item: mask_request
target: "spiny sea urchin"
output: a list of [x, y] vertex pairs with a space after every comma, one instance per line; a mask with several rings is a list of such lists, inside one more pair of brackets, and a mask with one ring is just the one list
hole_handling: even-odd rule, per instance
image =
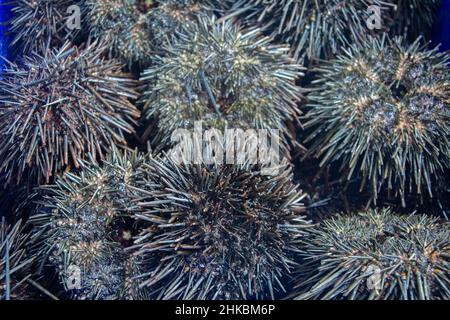
[[450, 269], [450, 229], [448, 223], [440, 223], [437, 219], [424, 215], [414, 215], [404, 216], [392, 214], [388, 209], [382, 210], [371, 210], [352, 216], [339, 216], [326, 220], [314, 231], [312, 236], [305, 245], [305, 258], [310, 260], [314, 270], [299, 287], [310, 289], [299, 295], [297, 299], [396, 299], [408, 300], [429, 299], [450, 299], [450, 283], [448, 276]]
[[63, 170], [68, 166], [78, 167], [78, 158], [83, 158], [86, 153], [102, 158], [104, 154], [113, 144], [125, 144], [124, 134], [134, 132], [134, 125], [140, 114], [138, 110], [129, 100], [138, 98], [135, 89], [136, 82], [129, 75], [122, 72], [120, 63], [102, 58], [103, 47], [95, 43], [88, 45], [84, 48], [72, 46], [67, 43], [59, 50], [47, 49], [44, 55], [35, 54], [25, 60], [23, 65], [10, 64], [0, 83], [0, 167], [9, 182], [19, 182], [25, 175], [29, 175], [33, 182], [49, 182], [54, 174]]
[[151, 56], [151, 47], [149, 39], [149, 30], [150, 28], [147, 15], [148, 7], [144, 4], [142, 9], [137, 5], [139, 1], [131, 0], [86, 0], [84, 4], [88, 13], [87, 18], [91, 36], [103, 39], [108, 43], [108, 48], [111, 56], [118, 58], [129, 66], [138, 63], [144, 65], [148, 63]]
[[209, 0], [157, 0], [153, 1], [133, 0], [86, 0], [84, 5], [87, 9], [91, 35], [104, 39], [110, 43], [110, 51], [113, 56], [120, 58], [129, 66], [136, 64], [140, 66], [148, 66], [154, 52], [160, 50], [160, 46], [168, 39], [174, 35], [180, 26], [194, 20], [196, 16], [207, 12], [212, 14], [213, 10], [208, 7]]
[[6, 223], [5, 219], [0, 216], [0, 300], [20, 300], [29, 298], [30, 290], [27, 290], [26, 278], [30, 276], [30, 268], [34, 258], [28, 255], [27, 256], [26, 248], [29, 238], [23, 231], [23, 227], [20, 221], [11, 227]]
[[276, 177], [262, 176], [257, 167], [230, 165], [178, 165], [170, 158], [163, 160], [152, 159], [143, 167], [147, 175], [147, 196], [137, 202], [143, 212], [136, 216], [139, 222], [147, 225], [135, 241], [135, 255], [144, 257], [142, 268], [145, 272], [142, 277], [142, 285], [148, 286], [155, 299], [256, 299], [273, 298], [284, 291], [283, 280], [295, 265], [293, 249], [295, 241], [304, 236], [310, 224], [300, 214], [304, 208], [301, 203], [304, 195], [291, 181], [291, 172], [287, 168]]
[[91, 159], [87, 162], [80, 160], [81, 168], [80, 174], [68, 173], [57, 179], [55, 185], [41, 188], [43, 195], [38, 212], [30, 220], [35, 226], [35, 235], [42, 240], [36, 251], [37, 256], [44, 259], [49, 256], [49, 263], [56, 268], [61, 282], [72, 298], [93, 300], [128, 299], [145, 299], [145, 289], [140, 289], [135, 277], [139, 272], [138, 259], [125, 252], [125, 247], [132, 242], [132, 233], [128, 219], [132, 212], [133, 200], [140, 195], [135, 189], [139, 184], [141, 172], [137, 169], [143, 164], [146, 157], [136, 152], [120, 151], [114, 149], [101, 165]]
[[193, 129], [195, 121], [201, 121], [208, 127], [222, 130], [226, 127], [236, 128], [273, 129], [281, 130], [284, 135], [290, 135], [286, 122], [297, 118], [298, 113], [297, 104], [301, 97], [301, 90], [294, 82], [301, 74], [301, 67], [287, 55], [288, 47], [270, 44], [270, 38], [261, 36], [258, 29], [243, 30], [229, 20], [218, 23], [215, 18], [199, 19], [199, 24], [185, 26], [166, 47], [166, 53], [155, 57], [154, 65], [143, 72], [141, 78], [147, 86], [142, 99], [147, 117], [156, 116], [164, 140], [168, 139], [176, 128]]
[[150, 13], [149, 17], [150, 25], [150, 39], [154, 51], [159, 49], [159, 53], [163, 54], [161, 47], [169, 41], [170, 41], [171, 37], [175, 36], [180, 29], [187, 24], [195, 23], [199, 17], [205, 17], [217, 15], [224, 11], [224, 5], [223, 1], [211, 0], [156, 0], [154, 3], [154, 7]]
[[[34, 51], [40, 52], [49, 46], [61, 46], [68, 40], [72, 40], [81, 29], [81, 25], [74, 24], [74, 22], [79, 21], [84, 15], [81, 4], [83, 0], [14, 0], [11, 2], [12, 6], [13, 17], [8, 24], [10, 31], [16, 34], [11, 44], [16, 48], [20, 48], [23, 53], [28, 54]], [[79, 11], [71, 11], [72, 7]]]
[[405, 194], [432, 196], [445, 176], [445, 170], [450, 168], [449, 120], [450, 112], [450, 75], [448, 67], [448, 55], [420, 46], [420, 39], [410, 45], [404, 45], [400, 37], [392, 40], [385, 37], [350, 47], [343, 55], [317, 68], [318, 80], [314, 82], [315, 91], [309, 95], [309, 101], [306, 128], [313, 128], [307, 141], [312, 141], [310, 152], [321, 158], [321, 167], [336, 160], [341, 164], [340, 170], [348, 180], [360, 178], [362, 189], [367, 183], [370, 187], [373, 201], [376, 201], [379, 193], [387, 190], [400, 198], [404, 206]]
[[385, 12], [390, 9], [385, 2], [378, 0], [306, 0], [302, 1], [282, 0], [267, 1], [263, 0], [237, 0], [226, 17], [237, 16], [249, 25], [258, 24], [264, 31], [280, 41], [291, 44], [294, 57], [300, 61], [306, 57], [311, 61], [323, 58], [327, 58], [336, 53], [351, 40], [359, 37], [371, 31], [367, 26], [370, 16], [369, 6], [374, 5], [380, 8], [381, 16], [385, 17]]

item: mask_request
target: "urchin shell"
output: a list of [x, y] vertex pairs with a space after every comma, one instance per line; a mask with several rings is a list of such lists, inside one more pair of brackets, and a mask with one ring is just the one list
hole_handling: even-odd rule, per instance
[[18, 49], [23, 53], [28, 54], [34, 51], [41, 52], [48, 46], [54, 46], [58, 47], [64, 44], [68, 40], [73, 40], [80, 31], [81, 27], [74, 26], [74, 28], [70, 28], [70, 12], [69, 8], [75, 6], [80, 10], [80, 15], [79, 20], [86, 13], [82, 11], [81, 1], [65, 0], [14, 0], [11, 2], [12, 8], [13, 16], [8, 25], [10, 29], [15, 35], [11, 45]]
[[287, 55], [288, 47], [271, 44], [270, 38], [261, 36], [258, 29], [244, 30], [228, 20], [219, 23], [215, 18], [201, 19], [198, 24], [185, 26], [166, 47], [166, 54], [155, 57], [155, 64], [143, 72], [140, 79], [147, 85], [142, 100], [147, 117], [156, 117], [165, 144], [175, 129], [192, 129], [196, 121], [202, 122], [207, 127], [221, 130], [225, 128], [279, 129], [285, 137], [290, 134], [286, 122], [296, 119], [298, 115], [297, 102], [302, 99], [301, 88], [295, 85], [295, 81], [301, 74], [301, 67]]
[[311, 261], [312, 273], [302, 274], [307, 279], [298, 286], [304, 290], [297, 299], [363, 299], [402, 300], [449, 299], [450, 295], [448, 275], [450, 268], [450, 231], [449, 224], [425, 215], [408, 215], [404, 216], [393, 214], [387, 209], [381, 210], [369, 210], [356, 215], [339, 216], [323, 221], [306, 243], [304, 258]]
[[375, 201], [380, 193], [387, 191], [398, 197], [404, 202], [405, 195], [433, 196], [433, 190], [438, 190], [446, 171], [450, 166], [449, 131], [450, 76], [448, 70], [448, 55], [420, 46], [420, 39], [410, 45], [405, 45], [401, 38], [390, 39], [384, 37], [359, 45], [354, 45], [337, 58], [317, 68], [318, 78], [309, 97], [307, 120], [304, 127], [312, 129], [307, 140], [312, 143], [309, 151], [320, 158], [322, 166], [336, 161], [341, 165], [340, 169], [345, 178], [349, 180], [360, 177], [362, 187], [369, 186]]
[[49, 256], [49, 262], [56, 270], [60, 280], [70, 297], [75, 299], [100, 300], [125, 299], [146, 299], [145, 289], [140, 289], [136, 275], [140, 274], [137, 259], [125, 250], [131, 240], [132, 231], [127, 220], [134, 211], [132, 201], [140, 195], [134, 190], [139, 186], [140, 174], [139, 168], [147, 157], [139, 153], [114, 149], [101, 165], [92, 159], [86, 162], [80, 160], [81, 168], [80, 174], [68, 173], [57, 179], [55, 185], [40, 188], [42, 196], [37, 213], [30, 220], [35, 227], [34, 235], [42, 241], [35, 247], [36, 256], [43, 260]]
[[0, 83], [0, 168], [10, 182], [18, 183], [27, 175], [34, 182], [49, 182], [54, 174], [60, 172], [69, 166], [79, 167], [78, 158], [84, 158], [87, 153], [91, 153], [94, 157], [102, 158], [111, 145], [126, 144], [125, 134], [134, 132], [134, 125], [141, 112], [129, 101], [137, 98], [136, 83], [129, 75], [121, 71], [121, 64], [113, 60], [103, 59], [103, 46], [93, 43], [84, 48], [72, 46], [67, 44], [58, 50], [47, 49], [44, 55], [35, 54], [25, 59], [23, 65], [11, 64], [5, 72]]
[[295, 264], [294, 243], [304, 236], [310, 225], [300, 214], [304, 209], [301, 202], [305, 195], [291, 182], [291, 172], [287, 168], [276, 177], [262, 176], [257, 167], [230, 165], [179, 165], [168, 158], [164, 160], [154, 159], [144, 166], [147, 177], [148, 195], [137, 203], [143, 212], [135, 218], [146, 226], [135, 241], [135, 255], [143, 257], [143, 285], [148, 286], [155, 299], [256, 299], [273, 298], [283, 294], [285, 290], [283, 282]]

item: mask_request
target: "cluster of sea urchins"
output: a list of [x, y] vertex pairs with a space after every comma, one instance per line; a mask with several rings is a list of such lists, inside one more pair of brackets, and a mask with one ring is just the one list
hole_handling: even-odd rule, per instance
[[178, 164], [169, 157], [162, 161], [152, 159], [142, 167], [147, 175], [147, 195], [137, 203], [143, 213], [136, 216], [144, 229], [135, 241], [136, 255], [144, 257], [142, 267], [145, 273], [141, 283], [149, 288], [154, 299], [258, 299], [283, 297], [286, 289], [286, 279], [296, 265], [296, 242], [303, 238], [310, 224], [300, 215], [304, 208], [301, 202], [305, 195], [291, 182], [292, 176], [290, 169], [285, 168], [276, 176], [263, 176], [256, 166], [236, 165], [192, 165]]
[[[410, 45], [405, 44], [430, 28], [440, 0], [252, 0], [11, 0], [13, 18], [9, 22], [16, 53], [26, 55], [9, 64], [0, 79], [0, 181], [11, 184], [0, 196], [0, 210], [7, 210], [10, 221], [25, 217], [27, 223], [8, 224], [0, 220], [0, 299], [27, 299], [38, 290], [49, 297], [92, 300], [149, 299], [369, 299], [450, 299], [450, 231], [448, 223], [425, 215], [396, 215], [388, 209], [363, 211], [356, 215], [338, 215], [314, 225], [305, 217], [307, 195], [295, 184], [293, 169], [284, 162], [271, 169], [264, 166], [272, 155], [263, 150], [257, 129], [280, 131], [282, 157], [287, 159], [293, 145], [303, 148], [305, 158], [320, 159], [320, 167], [337, 168], [339, 178], [349, 183], [357, 180], [362, 190], [369, 189], [373, 203], [394, 197], [403, 202], [434, 197], [441, 190], [450, 168], [449, 128], [450, 80], [448, 55], [422, 46], [420, 38]], [[198, 127], [214, 130], [214, 145], [225, 151], [244, 151], [235, 142], [244, 142], [248, 156], [223, 165], [218, 150], [194, 144]], [[194, 130], [191, 136], [163, 156], [128, 150], [126, 141], [143, 142], [154, 133], [149, 142], [158, 150], [172, 148], [174, 134]], [[135, 131], [141, 113], [134, 103], [139, 102], [150, 124], [138, 140]], [[58, 297], [34, 281], [36, 277], [57, 279]], [[302, 118], [299, 105], [303, 97], [299, 82], [313, 79]], [[295, 121], [306, 119], [303, 142], [297, 141]], [[311, 66], [311, 78], [301, 79], [304, 64]], [[305, 178], [316, 182], [322, 171]], [[204, 161], [185, 163], [189, 155]], [[226, 135], [222, 142], [215, 134], [220, 130]], [[239, 129], [229, 138], [225, 129]], [[30, 186], [41, 185], [29, 196]], [[249, 163], [259, 155], [260, 164]], [[301, 145], [307, 142], [309, 153]]]
[[405, 45], [400, 37], [392, 41], [385, 37], [350, 47], [344, 54], [317, 68], [319, 79], [314, 82], [314, 92], [309, 95], [309, 110], [305, 127], [313, 129], [307, 141], [312, 141], [310, 152], [320, 158], [321, 166], [337, 161], [344, 178], [349, 180], [360, 178], [361, 188], [368, 185], [371, 190], [373, 201], [377, 200], [379, 194], [387, 191], [404, 201], [406, 195], [432, 196], [440, 184], [444, 182], [446, 170], [450, 167], [449, 132], [450, 76], [448, 69], [448, 55], [420, 46], [419, 39], [411, 45]]
[[[450, 269], [450, 230], [447, 222], [441, 222], [434, 218], [424, 215], [397, 215], [384, 208], [383, 210], [371, 210], [352, 216], [344, 215], [325, 220], [320, 225], [305, 242], [305, 258], [312, 270], [299, 285], [303, 290], [297, 299], [356, 299], [407, 300], [450, 299], [450, 282], [448, 276]], [[301, 271], [305, 277], [306, 263]]]
[[42, 259], [49, 257], [47, 263], [55, 269], [69, 297], [76, 299], [98, 300], [127, 299], [146, 299], [145, 289], [141, 289], [136, 278], [139, 274], [138, 258], [126, 252], [126, 247], [132, 243], [132, 224], [130, 220], [133, 209], [133, 200], [139, 198], [138, 187], [142, 178], [139, 168], [145, 163], [146, 156], [131, 151], [119, 151], [114, 147], [107, 159], [100, 164], [93, 160], [80, 162], [82, 171], [78, 174], [68, 173], [57, 179], [55, 184], [41, 189], [43, 196], [39, 203], [39, 210], [30, 220], [35, 227], [35, 237], [41, 240], [41, 244], [36, 247], [36, 255]]
[[121, 71], [121, 64], [113, 60], [103, 59], [104, 48], [95, 42], [84, 47], [76, 47], [67, 43], [58, 50], [48, 49], [41, 55], [36, 53], [24, 59], [24, 63], [19, 65], [11, 64], [2, 75], [0, 83], [0, 173], [6, 176], [7, 181], [19, 183], [25, 175], [31, 178], [33, 182], [49, 182], [54, 174], [67, 168], [79, 166], [78, 158], [85, 158], [86, 153], [90, 153], [95, 157], [102, 158], [110, 147], [117, 144], [126, 144], [125, 134], [134, 132], [134, 125], [141, 112], [128, 100], [138, 98], [135, 89], [136, 82], [127, 74]]
[[87, 23], [88, 23], [91, 36], [105, 40], [108, 44], [108, 48], [111, 56], [118, 58], [126, 64], [130, 66], [136, 63], [144, 65], [148, 63], [151, 56], [151, 48], [148, 31], [149, 32], [148, 12], [149, 8], [144, 1], [141, 6], [138, 6], [138, 1], [132, 0], [86, 0], [84, 4], [88, 13]]
[[230, 21], [220, 22], [213, 18], [201, 19], [197, 24], [187, 25], [178, 34], [165, 48], [166, 54], [154, 57], [154, 65], [143, 72], [141, 78], [147, 86], [143, 96], [144, 109], [148, 118], [155, 115], [165, 143], [170, 137], [175, 129], [193, 129], [196, 120], [206, 127], [221, 130], [225, 128], [278, 129], [285, 137], [290, 134], [286, 121], [297, 119], [298, 113], [297, 104], [301, 98], [301, 90], [294, 82], [301, 74], [301, 67], [286, 54], [290, 49], [286, 46], [271, 44], [270, 38], [261, 36], [258, 29], [243, 30]]

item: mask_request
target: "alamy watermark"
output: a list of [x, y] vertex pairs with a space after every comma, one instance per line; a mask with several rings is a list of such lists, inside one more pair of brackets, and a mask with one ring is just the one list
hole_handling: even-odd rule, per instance
[[70, 290], [77, 290], [81, 289], [81, 268], [75, 265], [69, 265], [66, 271], [67, 277], [65, 284], [67, 289]]
[[381, 9], [379, 6], [375, 5], [370, 5], [368, 8], [368, 12], [370, 15], [366, 22], [367, 27], [371, 30], [377, 29], [378, 30], [382, 28], [382, 23], [381, 25], [382, 20], [381, 15]]
[[382, 283], [381, 270], [378, 266], [374, 265], [369, 265], [365, 271], [365, 274], [368, 276], [366, 284], [367, 284], [367, 288], [370, 290], [375, 291], [376, 295], [380, 293], [382, 289]]
[[66, 13], [70, 15], [67, 17], [66, 24], [67, 28], [71, 30], [76, 30], [74, 29], [80, 30], [81, 28], [81, 10], [79, 6], [77, 5], [72, 5], [67, 8]]
[[247, 164], [254, 165], [259, 164], [262, 168], [261, 174], [266, 175], [274, 175], [278, 174], [280, 167], [280, 130], [276, 129], [225, 129], [223, 133], [217, 129], [210, 129], [203, 131], [202, 122], [197, 120], [192, 131], [185, 129], [178, 129], [173, 132], [171, 136], [171, 140], [175, 145], [169, 153], [169, 156], [176, 162], [180, 164], [226, 164], [243, 165]]

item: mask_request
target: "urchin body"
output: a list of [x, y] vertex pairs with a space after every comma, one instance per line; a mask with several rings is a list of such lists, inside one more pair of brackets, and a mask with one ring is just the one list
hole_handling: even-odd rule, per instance
[[424, 215], [400, 216], [385, 210], [371, 210], [352, 216], [339, 216], [324, 221], [314, 232], [305, 244], [305, 258], [309, 260], [314, 269], [301, 284], [303, 291], [297, 298], [302, 299], [356, 299], [407, 300], [448, 299], [450, 295], [447, 276], [450, 268], [449, 253], [450, 229], [448, 223], [441, 223], [437, 219]]
[[88, 21], [91, 36], [103, 38], [108, 42], [111, 56], [118, 58], [130, 67], [136, 65], [140, 67], [148, 66], [156, 52], [161, 53], [161, 46], [174, 36], [181, 26], [194, 22], [197, 16], [213, 14], [213, 9], [209, 7], [209, 1], [203, 0], [165, 0], [151, 1], [121, 0], [88, 0], [83, 4], [88, 12]]
[[35, 231], [41, 241], [35, 250], [36, 255], [42, 259], [47, 258], [47, 252], [50, 257], [48, 262], [55, 268], [61, 282], [71, 298], [93, 300], [130, 299], [145, 299], [145, 290], [141, 290], [135, 277], [139, 269], [136, 258], [126, 252], [125, 248], [130, 238], [124, 234], [129, 233], [127, 222], [133, 210], [132, 200], [138, 196], [133, 188], [139, 185], [139, 177], [136, 170], [145, 160], [145, 156], [127, 151], [114, 150], [102, 164], [95, 162], [82, 162], [80, 175], [70, 173], [58, 179], [55, 185], [43, 188], [38, 213], [31, 218], [32, 223], [36, 226]]
[[404, 45], [401, 39], [390, 40], [384, 37], [361, 45], [354, 45], [345, 54], [318, 68], [318, 79], [314, 84], [314, 92], [310, 94], [306, 127], [313, 129], [307, 141], [312, 143], [310, 151], [320, 158], [322, 166], [335, 162], [339, 163], [344, 178], [349, 179], [360, 178], [361, 188], [367, 187], [371, 190], [372, 198], [375, 202], [380, 193], [388, 192], [401, 199], [403, 203], [406, 195], [433, 196], [433, 192], [439, 189], [446, 169], [450, 167], [449, 126], [450, 80], [448, 70], [448, 56], [420, 46], [418, 40], [410, 46]]
[[33, 183], [44, 181], [48, 183], [54, 175], [69, 167], [79, 167], [78, 158], [84, 158], [89, 153], [101, 159], [110, 147], [117, 144], [126, 144], [125, 135], [134, 132], [134, 125], [141, 112], [129, 101], [137, 98], [136, 83], [129, 75], [121, 71], [121, 64], [113, 60], [102, 59], [103, 48], [95, 43], [84, 48], [74, 47], [66, 44], [59, 50], [47, 49], [44, 55], [35, 54], [25, 60], [23, 66], [11, 64], [4, 74], [0, 91], [1, 100], [0, 111], [0, 155], [1, 163], [0, 168], [10, 182], [16, 183], [29, 176]]
[[149, 33], [148, 11], [150, 8], [145, 5], [142, 7], [138, 6], [137, 1], [131, 0], [88, 0], [83, 4], [88, 12], [87, 21], [92, 36], [104, 39], [108, 44], [108, 48], [111, 56], [119, 59], [129, 67], [136, 63], [144, 65], [149, 62], [151, 49], [148, 31]]
[[290, 134], [286, 122], [296, 119], [298, 113], [297, 104], [301, 97], [301, 90], [294, 82], [301, 74], [301, 67], [287, 55], [288, 47], [272, 45], [269, 38], [261, 36], [258, 29], [243, 30], [229, 21], [218, 22], [214, 19], [202, 19], [198, 24], [186, 26], [167, 46], [165, 55], [155, 57], [155, 65], [143, 72], [141, 78], [147, 84], [142, 100], [147, 117], [157, 117], [164, 144], [176, 129], [193, 129], [196, 121], [202, 122], [205, 127], [221, 130], [229, 128], [278, 129], [284, 137]]
[[[15, 35], [11, 45], [22, 52], [28, 54], [34, 51], [42, 52], [49, 46], [61, 46], [68, 40], [73, 40], [80, 30], [82, 25], [74, 25], [71, 28], [72, 19], [77, 22], [86, 14], [82, 10], [82, 0], [72, 1], [74, 0], [15, 0], [11, 2], [13, 16], [9, 25], [10, 29]], [[77, 17], [69, 15], [75, 13]], [[79, 10], [79, 12], [70, 9]]]
[[148, 286], [156, 299], [261, 299], [282, 296], [285, 290], [283, 282], [295, 264], [294, 243], [304, 236], [310, 225], [300, 214], [304, 209], [301, 202], [304, 196], [290, 181], [291, 173], [287, 170], [276, 177], [262, 176], [257, 170], [240, 166], [214, 165], [210, 166], [178, 165], [169, 159], [152, 163], [147, 168], [148, 196], [139, 202], [142, 212], [136, 219], [147, 226], [136, 240], [136, 255], [144, 257], [142, 267], [146, 275], [142, 284]]
[[337, 0], [306, 0], [302, 1], [280, 0], [273, 1], [253, 0], [241, 0], [234, 3], [228, 15], [238, 17], [250, 25], [259, 24], [264, 31], [280, 41], [291, 44], [293, 56], [300, 61], [307, 59], [311, 62], [316, 62], [320, 59], [326, 59], [340, 51], [343, 46], [356, 39], [370, 32], [367, 25], [371, 14], [368, 9], [371, 5], [380, 8], [382, 18], [390, 8], [386, 3], [378, 0], [353, 0], [349, 1]]

